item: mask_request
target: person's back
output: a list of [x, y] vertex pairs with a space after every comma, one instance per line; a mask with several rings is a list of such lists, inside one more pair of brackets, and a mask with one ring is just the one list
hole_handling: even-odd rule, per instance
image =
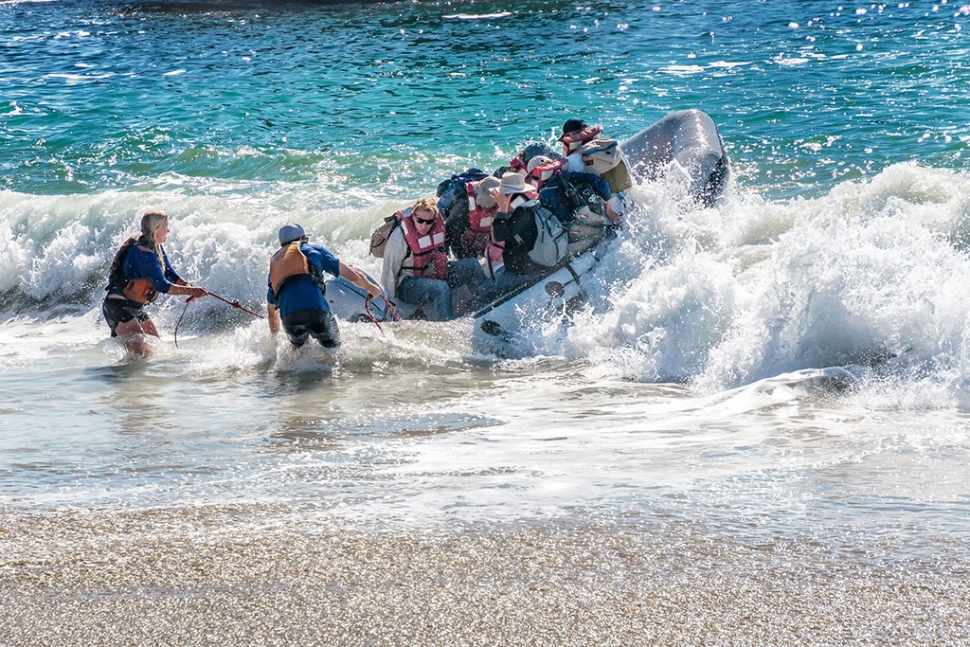
[[306, 273], [293, 274], [281, 280], [281, 284], [276, 293], [276, 306], [283, 317], [297, 310], [307, 309], [326, 310], [329, 306], [321, 289], [323, 282], [322, 272], [326, 271], [334, 275], [339, 275], [339, 261], [324, 248], [305, 242], [294, 246], [281, 247], [274, 256], [277, 266], [284, 262], [291, 263], [304, 263], [297, 256], [302, 255], [306, 260]]
[[539, 275], [545, 270], [530, 259], [529, 254], [535, 245], [538, 234], [538, 229], [535, 222], [535, 212], [540, 206], [538, 196], [530, 185], [524, 185], [529, 188], [511, 196], [508, 212], [499, 212], [493, 225], [495, 239], [504, 244], [503, 261], [506, 271], [520, 275]]
[[311, 335], [324, 347], [336, 347], [340, 345], [339, 329], [325, 297], [324, 272], [343, 278], [365, 290], [373, 296], [381, 296], [381, 289], [362, 273], [340, 261], [324, 247], [308, 244], [308, 238], [300, 224], [283, 225], [279, 232], [280, 247], [271, 258], [268, 279], [267, 300], [269, 329], [274, 336], [283, 328], [291, 344], [296, 347], [303, 346]]

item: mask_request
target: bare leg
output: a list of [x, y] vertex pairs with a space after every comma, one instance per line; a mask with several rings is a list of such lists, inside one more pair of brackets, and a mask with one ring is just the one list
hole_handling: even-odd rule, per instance
[[146, 335], [151, 335], [156, 337], [160, 336], [153, 322], [149, 319], [141, 322], [134, 318], [128, 321], [118, 324], [115, 330], [116, 334], [124, 340], [126, 350], [131, 354], [145, 358], [149, 357], [152, 351], [152, 347], [145, 338]]

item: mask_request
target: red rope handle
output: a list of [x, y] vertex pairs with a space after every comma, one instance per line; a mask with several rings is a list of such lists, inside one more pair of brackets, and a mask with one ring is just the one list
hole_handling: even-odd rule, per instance
[[265, 317], [244, 307], [240, 303], [238, 299], [229, 300], [219, 295], [212, 292], [208, 292], [209, 296], [214, 297], [222, 301], [255, 317], [262, 319]]
[[[229, 300], [217, 294], [208, 291], [208, 295], [216, 298], [255, 317], [262, 319], [265, 317], [244, 307], [240, 303], [238, 299]], [[185, 305], [181, 314], [175, 327], [174, 334], [175, 345], [178, 349], [177, 335], [178, 329], [184, 317], [189, 303], [190, 303], [197, 297], [190, 297], [185, 301]]]
[[[370, 306], [371, 302], [375, 298], [371, 295], [369, 293], [365, 299], [365, 310], [368, 316], [383, 334], [383, 330], [378, 321], [371, 311]], [[390, 310], [395, 316], [397, 321], [402, 321], [403, 319], [396, 310], [393, 305], [385, 296], [381, 295], [386, 304], [386, 310]]]
[[377, 327], [379, 331], [383, 334], [383, 330], [376, 318], [372, 313], [370, 309], [370, 305], [373, 298], [369, 293], [365, 299], [365, 311], [370, 319]]
[[403, 317], [398, 313], [394, 306], [386, 297], [382, 295], [387, 307], [395, 316], [397, 321], [403, 321]]

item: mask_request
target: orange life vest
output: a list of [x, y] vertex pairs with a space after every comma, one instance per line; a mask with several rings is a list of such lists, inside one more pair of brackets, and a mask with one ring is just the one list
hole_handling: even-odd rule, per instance
[[412, 261], [410, 266], [405, 265], [401, 268], [413, 271], [415, 277], [423, 278], [446, 279], [448, 267], [445, 245], [445, 226], [443, 218], [438, 214], [428, 234], [420, 235], [417, 231], [411, 215], [407, 215], [400, 220], [410, 252]]
[[270, 282], [275, 296], [278, 297], [280, 289], [286, 281], [296, 276], [311, 275], [310, 264], [301, 249], [301, 243], [297, 241], [282, 247], [275, 253], [270, 262]]

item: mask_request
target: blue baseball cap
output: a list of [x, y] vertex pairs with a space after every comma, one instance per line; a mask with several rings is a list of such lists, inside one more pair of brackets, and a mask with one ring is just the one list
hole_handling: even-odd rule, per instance
[[298, 224], [289, 223], [280, 228], [279, 233], [279, 239], [280, 245], [285, 245], [305, 237], [304, 229]]

